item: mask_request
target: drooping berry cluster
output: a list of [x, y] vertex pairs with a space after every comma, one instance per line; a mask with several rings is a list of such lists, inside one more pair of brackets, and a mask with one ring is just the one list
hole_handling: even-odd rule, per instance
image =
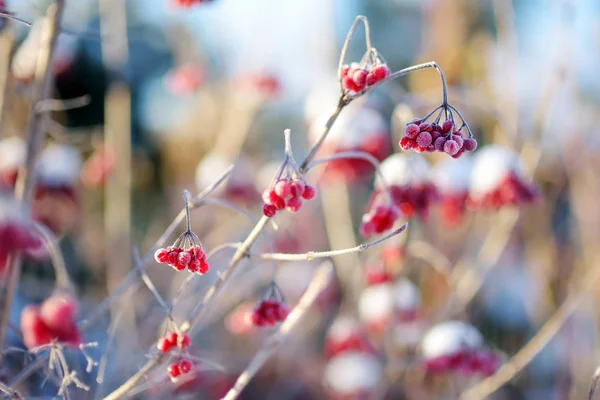
[[206, 274], [210, 268], [206, 258], [206, 254], [203, 249], [199, 239], [193, 232], [187, 231], [178, 238], [172, 246], [164, 248], [158, 249], [155, 253], [154, 257], [157, 262], [162, 264], [166, 264], [178, 271], [187, 270], [191, 273], [196, 273], [200, 275]]
[[[469, 152], [474, 151], [477, 147], [477, 141], [473, 138], [469, 127], [459, 114], [462, 122], [462, 126], [457, 126], [452, 111], [456, 109], [449, 105], [442, 105], [436, 109], [426, 117], [421, 119], [416, 119], [407, 125], [404, 136], [400, 141], [400, 145], [403, 150], [408, 150], [412, 149], [419, 153], [426, 152], [433, 152], [437, 151], [446, 153], [454, 158], [460, 157], [465, 151]], [[438, 115], [433, 122], [429, 123], [426, 121], [436, 110], [440, 110]], [[439, 121], [443, 112], [445, 112], [446, 118], [445, 122], [440, 125]], [[468, 135], [465, 139], [461, 132], [463, 128], [466, 128]]]
[[392, 186], [390, 189], [394, 203], [406, 217], [412, 217], [413, 215], [417, 215], [422, 219], [427, 219], [431, 206], [439, 200], [439, 194], [435, 185], [429, 181], [408, 186]]
[[394, 206], [381, 203], [372, 207], [367, 213], [363, 215], [360, 227], [360, 232], [363, 237], [369, 237], [373, 235], [382, 233], [392, 228], [396, 220], [400, 219], [400, 211]]
[[262, 198], [264, 202], [263, 209], [263, 214], [267, 217], [273, 217], [277, 211], [286, 209], [290, 212], [296, 212], [302, 207], [302, 199], [306, 200], [310, 200], [316, 196], [316, 189], [310, 185], [306, 184], [304, 180], [287, 177], [277, 181], [273, 187], [266, 189], [263, 193]]
[[267, 326], [272, 326], [279, 322], [285, 321], [290, 311], [286, 304], [273, 299], [268, 299], [266, 300], [262, 300], [249, 316], [249, 320], [253, 325], [258, 327]]
[[173, 383], [177, 382], [180, 375], [189, 373], [193, 369], [193, 365], [191, 361], [185, 358], [181, 358], [177, 363], [173, 363], [168, 366], [167, 370], [170, 378]]
[[30, 349], [43, 345], [48, 344], [54, 340], [66, 344], [77, 345], [81, 343], [81, 336], [75, 322], [76, 305], [74, 301], [69, 295], [54, 295], [45, 300], [40, 307], [33, 305], [29, 305], [24, 308], [21, 315], [21, 329], [23, 333], [23, 340], [26, 347]]
[[285, 321], [290, 311], [286, 304], [280, 289], [273, 281], [267, 290], [264, 298], [259, 303], [247, 316], [247, 321], [251, 324], [258, 327], [267, 326], [272, 326], [279, 322]]
[[391, 71], [387, 64], [376, 61], [374, 65], [369, 64], [365, 64], [362, 66], [358, 63], [352, 63], [349, 65], [344, 65], [341, 70], [342, 86], [344, 89], [352, 92], [359, 92], [372, 85], [388, 77], [391, 73]]
[[180, 350], [184, 350], [190, 346], [191, 342], [189, 335], [183, 333], [179, 334], [175, 332], [168, 332], [164, 337], [160, 338], [157, 342], [157, 347], [160, 352], [164, 354], [170, 352], [174, 347], [178, 347]]

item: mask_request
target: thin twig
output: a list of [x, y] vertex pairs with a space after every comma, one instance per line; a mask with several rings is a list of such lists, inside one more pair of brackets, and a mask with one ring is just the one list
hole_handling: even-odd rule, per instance
[[[36, 178], [35, 168], [43, 143], [45, 135], [44, 123], [47, 113], [37, 113], [35, 108], [38, 102], [50, 97], [54, 81], [51, 69], [51, 62], [54, 52], [65, 2], [65, 0], [58, 0], [48, 8], [48, 12], [44, 22], [42, 36], [35, 69], [33, 101], [29, 111], [26, 139], [27, 146], [25, 163], [19, 171], [18, 177], [15, 187], [15, 197], [22, 201], [27, 211], [30, 210]], [[21, 262], [20, 257], [11, 257], [7, 263], [10, 274], [6, 287], [5, 297], [0, 314], [0, 350], [4, 347], [9, 312], [20, 277], [21, 269]], [[4, 353], [0, 351], [0, 362]]]
[[237, 398], [249, 382], [256, 374], [268, 359], [288, 336], [292, 330], [299, 324], [302, 318], [318, 297], [331, 281], [333, 269], [329, 262], [325, 262], [315, 273], [313, 278], [306, 291], [299, 301], [298, 305], [292, 311], [276, 332], [268, 338], [260, 350], [254, 357], [248, 366], [238, 378], [235, 384], [223, 398], [223, 400], [233, 400]]
[[592, 378], [592, 380], [588, 396], [588, 400], [595, 400], [596, 396], [596, 393], [600, 379], [600, 367], [598, 368], [597, 368]]
[[65, 291], [72, 295], [74, 294], [74, 287], [72, 283], [67, 269], [65, 263], [64, 258], [57, 243], [57, 239], [49, 229], [43, 225], [38, 223], [34, 223], [35, 228], [39, 233], [42, 239], [44, 245], [50, 256], [55, 272], [57, 288]]
[[404, 223], [401, 227], [386, 235], [374, 241], [362, 244], [355, 247], [344, 249], [319, 252], [309, 252], [301, 254], [277, 253], [266, 253], [250, 254], [250, 257], [256, 257], [262, 259], [266, 259], [282, 261], [298, 261], [332, 257], [348, 254], [358, 253], [368, 249], [401, 233], [407, 228], [408, 223]]
[[370, 38], [370, 32], [368, 20], [365, 16], [359, 15], [355, 19], [347, 35], [341, 50], [339, 61], [338, 63], [337, 76], [340, 83], [340, 87], [342, 87], [341, 83], [342, 77], [341, 70], [345, 60], [347, 51], [351, 40], [358, 26], [361, 22], [364, 24], [365, 30], [365, 41], [367, 49], [368, 54], [372, 48]]
[[37, 103], [36, 108], [36, 112], [40, 113], [54, 111], [65, 111], [83, 107], [89, 105], [91, 102], [91, 96], [87, 95], [75, 98], [63, 100], [53, 99], [46, 99], [41, 101]]
[[0, 380], [0, 392], [2, 392], [8, 396], [9, 397], [16, 400], [24, 400], [24, 397], [17, 391], [8, 386], [2, 382]]

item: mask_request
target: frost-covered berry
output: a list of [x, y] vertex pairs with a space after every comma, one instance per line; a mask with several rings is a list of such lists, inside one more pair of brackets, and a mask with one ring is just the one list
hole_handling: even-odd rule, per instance
[[186, 359], [181, 359], [178, 364], [179, 370], [181, 374], [185, 374], [190, 372], [192, 368], [192, 362]]
[[302, 200], [298, 197], [292, 197], [288, 202], [287, 206], [287, 210], [291, 212], [298, 212], [302, 205]]
[[275, 206], [268, 204], [264, 204], [263, 207], [262, 212], [263, 210], [263, 215], [269, 218], [270, 218], [276, 215], [277, 209]]
[[180, 368], [178, 364], [172, 363], [174, 364], [169, 365], [167, 369], [169, 375], [172, 380], [180, 376], [181, 372]]
[[285, 199], [286, 198], [291, 195], [291, 185], [289, 181], [287, 180], [279, 180], [276, 184], [274, 190], [276, 194], [280, 197]]
[[314, 198], [316, 194], [316, 190], [313, 186], [307, 185], [304, 190], [302, 196], [302, 198], [306, 200], [310, 200]]
[[445, 142], [444, 147], [444, 152], [452, 156], [456, 154], [457, 154], [460, 149], [459, 143], [455, 141], [450, 139]]
[[430, 133], [426, 131], [425, 132], [421, 132], [417, 137], [416, 141], [418, 145], [422, 147], [426, 147], [430, 145], [432, 142], [432, 137]]

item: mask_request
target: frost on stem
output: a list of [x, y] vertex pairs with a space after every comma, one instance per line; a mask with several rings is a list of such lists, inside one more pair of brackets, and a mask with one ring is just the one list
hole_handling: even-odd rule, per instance
[[284, 131], [285, 137], [285, 160], [273, 178], [269, 187], [262, 193], [263, 203], [263, 215], [270, 218], [275, 215], [277, 211], [286, 209], [290, 212], [296, 213], [301, 208], [303, 200], [310, 200], [316, 196], [316, 189], [312, 186], [307, 184], [295, 160], [291, 149], [290, 136], [290, 129]]

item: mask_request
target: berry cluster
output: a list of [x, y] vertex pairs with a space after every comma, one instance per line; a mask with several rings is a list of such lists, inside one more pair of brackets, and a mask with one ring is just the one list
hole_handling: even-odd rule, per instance
[[477, 147], [477, 141], [471, 137], [464, 138], [460, 131], [452, 120], [446, 120], [441, 126], [435, 122], [430, 123], [417, 119], [408, 124], [405, 131], [405, 136], [400, 140], [400, 145], [403, 150], [408, 150], [412, 149], [419, 153], [437, 151], [446, 153], [454, 158], [458, 158], [466, 151], [474, 151]]
[[453, 227], [461, 222], [467, 210], [468, 197], [468, 193], [461, 193], [459, 194], [448, 194], [442, 196], [439, 203], [442, 222]]
[[202, 275], [209, 271], [209, 265], [206, 260], [206, 254], [200, 245], [196, 245], [187, 249], [179, 247], [173, 247], [161, 248], [155, 252], [155, 259], [158, 263], [167, 264], [178, 271], [187, 270], [192, 273], [197, 273]]
[[536, 187], [525, 182], [514, 172], [510, 172], [502, 179], [497, 187], [493, 190], [478, 198], [469, 197], [468, 202], [468, 206], [475, 208], [479, 208], [498, 209], [506, 205], [511, 205], [516, 206], [533, 202], [537, 199], [539, 195]]
[[21, 315], [21, 329], [23, 333], [23, 342], [29, 350], [42, 345], [48, 344], [54, 340], [68, 344], [77, 345], [81, 343], [80, 333], [75, 323], [76, 306], [74, 301], [70, 296], [64, 295], [53, 295], [44, 301], [40, 307], [32, 305], [29, 305], [24, 308]]
[[0, 225], [0, 271], [3, 271], [7, 259], [10, 254], [19, 253], [37, 250], [42, 244], [39, 238], [31, 228], [13, 221], [3, 221]]
[[186, 334], [178, 334], [175, 332], [169, 332], [163, 337], [158, 340], [157, 345], [158, 350], [162, 353], [167, 353], [171, 351], [175, 346], [182, 350], [190, 346], [191, 342], [190, 337]]
[[363, 215], [360, 227], [360, 232], [362, 236], [366, 238], [376, 234], [382, 233], [392, 228], [396, 220], [400, 219], [400, 213], [396, 207], [384, 204], [379, 204], [370, 208], [370, 211]]
[[352, 92], [359, 92], [372, 85], [388, 77], [391, 73], [390, 68], [384, 63], [377, 63], [374, 65], [367, 64], [362, 68], [359, 63], [352, 63], [349, 65], [344, 65], [341, 70], [342, 84], [343, 88]]
[[268, 299], [260, 302], [256, 308], [249, 314], [248, 318], [249, 322], [255, 326], [260, 327], [268, 325], [268, 326], [272, 326], [279, 322], [285, 321], [290, 311], [286, 304], [273, 299]]
[[424, 182], [407, 186], [391, 186], [390, 189], [394, 203], [398, 206], [403, 215], [407, 217], [411, 217], [416, 214], [422, 219], [426, 219], [428, 216], [430, 207], [439, 200], [439, 194], [435, 185], [430, 182]]
[[302, 199], [309, 200], [315, 197], [316, 193], [315, 188], [307, 184], [301, 179], [284, 178], [277, 181], [273, 187], [266, 189], [263, 193], [262, 198], [264, 202], [263, 209], [263, 214], [267, 217], [271, 218], [275, 215], [277, 211], [286, 209], [291, 212], [296, 212], [302, 207]]
[[442, 356], [425, 361], [425, 368], [428, 373], [432, 374], [455, 373], [468, 376], [477, 375], [490, 376], [496, 371], [499, 365], [499, 361], [495, 353], [486, 349], [473, 350], [466, 350], [460, 351], [454, 354]]
[[192, 369], [193, 365], [191, 361], [182, 357], [177, 363], [173, 363], [168, 366], [167, 370], [170, 378], [173, 383], [177, 382], [180, 375], [189, 373]]

